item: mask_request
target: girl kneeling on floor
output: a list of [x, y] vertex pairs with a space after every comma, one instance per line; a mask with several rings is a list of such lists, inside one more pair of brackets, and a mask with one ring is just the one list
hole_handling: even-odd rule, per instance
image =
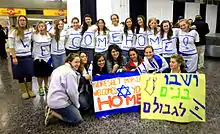
[[66, 59], [65, 64], [61, 66], [54, 70], [51, 76], [51, 80], [48, 93], [47, 99], [47, 103], [48, 107], [46, 110], [46, 114], [45, 125], [47, 125], [50, 118], [54, 116], [55, 117], [65, 122], [72, 124], [77, 124], [81, 122], [83, 120], [79, 110], [80, 107], [85, 107], [79, 102], [80, 98], [78, 90], [79, 84], [80, 75], [77, 71], [80, 65], [80, 59], [79, 55], [74, 53], [70, 53]]

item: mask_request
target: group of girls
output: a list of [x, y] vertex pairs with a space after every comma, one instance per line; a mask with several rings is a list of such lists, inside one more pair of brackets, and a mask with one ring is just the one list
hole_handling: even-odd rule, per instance
[[51, 81], [47, 97], [47, 102], [45, 124], [47, 126], [51, 118], [55, 117], [65, 122], [72, 124], [77, 124], [83, 121], [82, 113], [88, 113], [89, 111], [94, 109], [93, 100], [93, 91], [91, 86], [92, 76], [98, 77], [105, 74], [118, 72], [118, 70], [125, 71], [137, 71], [133, 73], [147, 73], [155, 72], [178, 73], [188, 73], [185, 69], [185, 63], [184, 59], [181, 55], [175, 54], [170, 57], [170, 68], [166, 60], [162, 56], [154, 54], [154, 50], [152, 46], [146, 46], [144, 49], [145, 57], [143, 60], [136, 48], [132, 48], [128, 51], [130, 62], [126, 64], [124, 61], [127, 59], [123, 58], [122, 51], [118, 45], [114, 44], [109, 46], [107, 55], [108, 59], [106, 60], [105, 56], [101, 53], [97, 53], [94, 57], [93, 63], [91, 68], [89, 68], [88, 59], [87, 53], [82, 52], [78, 53], [70, 53], [65, 60], [65, 64], [61, 66], [54, 70], [51, 77]]
[[[92, 88], [91, 84], [92, 76], [125, 71], [138, 71], [139, 73], [164, 72], [181, 73], [197, 71], [197, 62], [198, 58], [195, 43], [199, 42], [199, 38], [198, 34], [195, 30], [191, 30], [188, 21], [183, 19], [179, 21], [180, 29], [172, 29], [170, 21], [163, 21], [159, 29], [156, 18], [149, 19], [147, 27], [144, 16], [137, 16], [137, 26], [135, 28], [131, 18], [125, 19], [125, 26], [120, 25], [118, 15], [114, 14], [111, 16], [112, 24], [107, 27], [103, 19], [99, 19], [96, 25], [92, 25], [92, 19], [90, 15], [85, 15], [82, 26], [80, 26], [78, 18], [74, 17], [72, 20], [72, 26], [67, 30], [62, 29], [64, 24], [62, 20], [57, 21], [52, 29], [48, 33], [46, 24], [43, 22], [39, 22], [35, 30], [28, 26], [28, 20], [26, 16], [19, 16], [16, 27], [9, 32], [9, 46], [11, 55], [13, 75], [19, 82], [19, 87], [22, 94], [22, 98], [27, 99], [36, 96], [32, 89], [32, 77], [36, 76], [38, 80], [39, 90], [39, 94], [43, 95], [48, 92], [47, 99], [48, 106], [51, 107], [47, 111], [48, 115], [53, 115], [60, 119], [71, 123], [75, 123], [82, 120], [81, 116], [78, 109], [86, 110], [91, 107], [92, 97]], [[57, 69], [52, 74], [50, 86], [48, 86], [48, 78], [51, 74], [53, 69]], [[41, 86], [44, 80], [44, 88]], [[46, 122], [49, 117], [47, 115]], [[69, 90], [70, 88], [74, 91]]]
[[[194, 30], [190, 29], [190, 25], [188, 21], [184, 19], [179, 21], [180, 28], [172, 28], [171, 23], [167, 20], [162, 21], [160, 25], [157, 22], [156, 18], [150, 18], [146, 25], [145, 17], [140, 15], [137, 18], [137, 23], [135, 27], [131, 18], [127, 18], [125, 21], [125, 25], [123, 26], [119, 24], [119, 18], [117, 14], [113, 14], [111, 17], [112, 23], [110, 26], [106, 26], [104, 19], [99, 19], [96, 25], [92, 25], [92, 19], [90, 15], [85, 15], [81, 28], [80, 30], [79, 21], [76, 17], [72, 19], [72, 27], [68, 31], [68, 43], [65, 44], [67, 54], [70, 52], [78, 52], [80, 51], [86, 53], [88, 56], [88, 63], [94, 62], [93, 58], [95, 54], [99, 53], [103, 54], [109, 63], [113, 61], [112, 57], [114, 54], [114, 50], [111, 55], [106, 56], [111, 48], [110, 45], [116, 44], [121, 50], [122, 59], [125, 61], [122, 64], [129, 62], [129, 49], [136, 48], [138, 52], [143, 59], [145, 54], [144, 49], [147, 46], [152, 46], [154, 53], [160, 57], [164, 57], [167, 62], [169, 63], [171, 55], [176, 54], [180, 54], [183, 56], [186, 63], [186, 72], [193, 73], [197, 71], [197, 65], [198, 57], [196, 48], [195, 44], [199, 42], [199, 37], [198, 33]], [[107, 64], [107, 73], [115, 72], [115, 68], [113, 64]], [[125, 71], [125, 68], [120, 68]]]

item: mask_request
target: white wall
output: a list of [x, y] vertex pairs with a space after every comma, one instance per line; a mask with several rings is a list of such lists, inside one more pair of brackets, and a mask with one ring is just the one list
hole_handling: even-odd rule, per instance
[[183, 18], [188, 19], [193, 19], [194, 21], [195, 16], [200, 14], [200, 3], [198, 3], [186, 2], [185, 5], [185, 17]]
[[73, 17], [78, 17], [80, 21], [81, 19], [81, 14], [80, 10], [81, 12], [80, 5], [80, 0], [67, 0], [67, 17], [68, 21], [67, 19], [69, 27], [71, 25], [71, 21]]
[[112, 12], [112, 8], [111, 4], [112, 6], [111, 1], [113, 0], [97, 0], [96, 2], [97, 6], [96, 4], [97, 10], [97, 20], [100, 19], [104, 19], [107, 25], [110, 24], [111, 24], [110, 15], [111, 17]]
[[120, 2], [120, 10], [121, 8], [120, 13], [120, 22], [124, 22], [126, 18], [130, 17], [130, 11], [129, 4], [129, 0], [120, 0], [121, 4]]
[[206, 22], [208, 23], [210, 31], [210, 33], [215, 33], [216, 31], [217, 16], [217, 5], [207, 5], [206, 12]]
[[111, 23], [110, 15], [111, 16], [113, 14], [118, 14], [119, 16], [119, 20], [120, 22], [125, 21], [126, 18], [129, 17], [130, 12], [129, 9], [129, 0], [97, 0], [97, 6], [96, 4], [97, 10], [97, 19], [100, 19], [101, 18], [105, 20], [106, 24], [106, 25], [110, 25]]
[[147, 0], [147, 20], [152, 17], [154, 17], [160, 20], [161, 21], [163, 20], [167, 20], [172, 21], [173, 19], [173, 1], [167, 0]]

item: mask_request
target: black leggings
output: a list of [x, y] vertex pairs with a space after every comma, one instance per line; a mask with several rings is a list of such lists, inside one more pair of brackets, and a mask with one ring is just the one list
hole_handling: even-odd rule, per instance
[[21, 83], [28, 82], [32, 82], [32, 77], [26, 77], [26, 81], [25, 82], [25, 78], [18, 78], [18, 82]]

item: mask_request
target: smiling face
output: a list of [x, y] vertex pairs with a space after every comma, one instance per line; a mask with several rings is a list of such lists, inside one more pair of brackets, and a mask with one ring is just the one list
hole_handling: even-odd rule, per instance
[[63, 21], [59, 21], [58, 25], [58, 29], [61, 30], [62, 30], [64, 25]]
[[130, 60], [134, 61], [132, 62], [137, 62], [138, 61], [138, 57], [136, 52], [134, 51], [130, 51], [129, 54]]
[[111, 54], [114, 60], [116, 60], [119, 56], [119, 51], [117, 51], [114, 49], [112, 49]]
[[115, 15], [114, 14], [111, 18], [113, 26], [114, 25], [118, 25], [119, 21], [118, 17]]
[[152, 29], [153, 29], [157, 27], [157, 24], [156, 20], [152, 20], [152, 22], [151, 20], [149, 24], [151, 28]]
[[154, 53], [152, 49], [150, 48], [146, 48], [145, 51], [144, 55], [146, 56], [148, 60], [152, 60], [153, 58]]
[[88, 26], [90, 26], [92, 22], [92, 19], [89, 17], [85, 17], [85, 21]]
[[98, 26], [100, 29], [104, 29], [104, 22], [101, 20], [98, 21]]
[[19, 16], [18, 21], [19, 26], [23, 28], [26, 27], [27, 23], [27, 19], [24, 17], [20, 17]]
[[169, 23], [167, 22], [165, 23], [163, 23], [162, 27], [164, 31], [164, 32], [168, 33], [168, 32], [170, 28]]
[[105, 60], [103, 56], [102, 56], [98, 59], [97, 64], [100, 68], [104, 68], [105, 64]]
[[125, 23], [126, 23], [127, 27], [130, 28], [132, 27], [132, 20], [131, 19], [127, 19]]
[[140, 17], [138, 17], [137, 20], [139, 26], [144, 26], [144, 23], [142, 18]]
[[80, 56], [81, 64], [87, 64], [88, 60], [88, 58], [86, 54], [85, 53], [81, 53]]
[[76, 70], [78, 70], [78, 69], [80, 65], [80, 58], [79, 57], [75, 57], [73, 61], [71, 63], [72, 67]]
[[79, 21], [76, 19], [75, 18], [72, 22], [72, 25], [75, 30], [77, 30], [79, 27]]
[[187, 32], [189, 29], [189, 25], [185, 22], [187, 21], [181, 21], [179, 24], [181, 30], [185, 32]]
[[176, 60], [175, 58], [171, 58], [170, 61], [170, 68], [171, 70], [175, 70], [179, 68], [180, 66], [180, 65]]

